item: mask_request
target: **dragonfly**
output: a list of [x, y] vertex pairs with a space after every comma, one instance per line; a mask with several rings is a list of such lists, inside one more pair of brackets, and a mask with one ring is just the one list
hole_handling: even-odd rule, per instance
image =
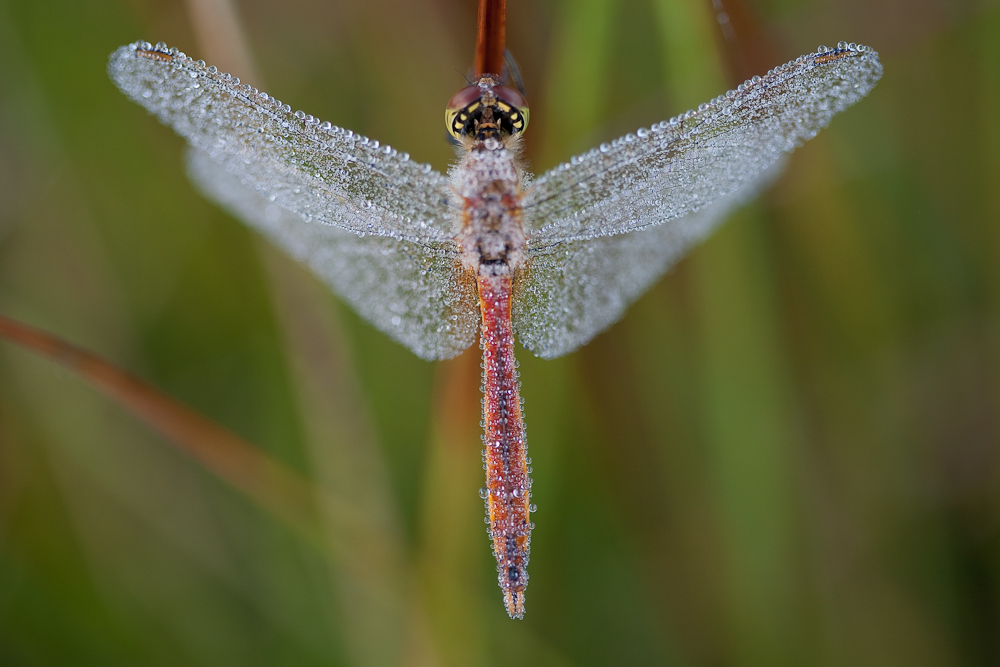
[[[458, 159], [446, 175], [387, 145], [316, 118], [164, 44], [139, 41], [120, 48], [109, 57], [108, 73], [121, 90], [188, 141], [188, 174], [202, 193], [306, 264], [367, 321], [424, 359], [452, 358], [479, 341], [482, 350], [485, 489], [481, 490], [505, 608], [512, 619], [524, 617], [532, 525], [531, 480], [514, 347], [515, 339], [539, 357], [552, 358], [570, 353], [616, 322], [635, 299], [728, 215], [777, 177], [786, 155], [871, 91], [883, 71], [876, 51], [847, 41], [802, 56], [674, 118], [645, 127], [576, 156], [535, 179], [520, 156], [530, 115], [526, 98], [501, 76], [502, 25], [498, 44], [477, 50], [475, 78], [446, 104], [445, 125], [458, 147]], [[485, 22], [480, 14], [480, 46]]]

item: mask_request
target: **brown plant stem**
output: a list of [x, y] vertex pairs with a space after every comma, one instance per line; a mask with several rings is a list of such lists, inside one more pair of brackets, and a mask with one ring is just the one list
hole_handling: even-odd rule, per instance
[[505, 8], [506, 0], [480, 0], [478, 18], [477, 44], [474, 71], [475, 76], [485, 74], [501, 74], [505, 45]]

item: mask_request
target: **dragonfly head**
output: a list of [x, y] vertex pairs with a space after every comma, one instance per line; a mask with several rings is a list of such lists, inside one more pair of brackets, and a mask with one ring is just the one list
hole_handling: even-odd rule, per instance
[[482, 141], [490, 137], [499, 139], [523, 132], [527, 127], [529, 112], [527, 102], [519, 92], [501, 84], [494, 75], [482, 75], [474, 84], [464, 88], [454, 95], [446, 107], [445, 118], [448, 131], [456, 140], [461, 141], [468, 136]]

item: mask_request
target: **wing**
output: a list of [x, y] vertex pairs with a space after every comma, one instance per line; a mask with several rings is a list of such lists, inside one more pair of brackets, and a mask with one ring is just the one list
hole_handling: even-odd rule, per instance
[[446, 179], [427, 165], [416, 164], [393, 149], [296, 111], [258, 90], [162, 44], [138, 42], [113, 52], [107, 69], [119, 88], [200, 150], [238, 176], [245, 185], [268, 200], [302, 217], [356, 232], [421, 242], [451, 239], [454, 217], [449, 210], [449, 192]]
[[883, 72], [876, 52], [866, 47], [842, 42], [833, 51], [825, 47], [753, 79], [691, 112], [628, 135], [575, 158], [540, 177], [525, 195], [524, 214], [530, 228], [529, 248], [544, 248], [554, 243], [620, 234], [651, 227], [697, 211], [716, 199], [735, 192], [829, 123], [832, 117], [868, 94]]
[[694, 212], [670, 222], [625, 234], [567, 241], [530, 252], [526, 272], [516, 280], [513, 319], [518, 338], [525, 347], [540, 357], [553, 358], [573, 351], [616, 322], [634, 301], [693, 246], [704, 238], [737, 207], [753, 197], [782, 171], [785, 160], [780, 160], [735, 191]]
[[479, 324], [479, 309], [475, 283], [464, 275], [452, 244], [440, 243], [429, 245], [371, 235], [362, 236], [316, 220], [307, 223], [302, 217], [270, 201], [202, 151], [190, 150], [188, 157], [188, 174], [205, 195], [275, 242], [295, 258], [305, 263], [364, 318], [424, 359], [441, 359], [455, 356], [475, 342]]

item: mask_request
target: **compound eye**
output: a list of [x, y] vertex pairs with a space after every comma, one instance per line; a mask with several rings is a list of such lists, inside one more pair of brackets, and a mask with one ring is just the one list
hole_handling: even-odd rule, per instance
[[526, 108], [528, 104], [525, 98], [515, 89], [505, 86], [495, 86], [493, 89], [494, 94], [499, 100], [503, 101], [517, 109]]
[[462, 89], [454, 95], [448, 103], [446, 108], [449, 110], [461, 110], [478, 100], [482, 94], [482, 89], [477, 85], [473, 85]]
[[493, 88], [493, 92], [499, 103], [510, 106], [510, 110], [506, 112], [509, 117], [514, 133], [518, 133], [523, 132], [526, 128], [528, 123], [529, 111], [527, 101], [517, 90], [504, 86], [497, 86]]
[[457, 139], [461, 136], [471, 113], [475, 111], [482, 94], [482, 90], [477, 84], [463, 88], [451, 98], [446, 107], [445, 114], [446, 125], [449, 133]]

